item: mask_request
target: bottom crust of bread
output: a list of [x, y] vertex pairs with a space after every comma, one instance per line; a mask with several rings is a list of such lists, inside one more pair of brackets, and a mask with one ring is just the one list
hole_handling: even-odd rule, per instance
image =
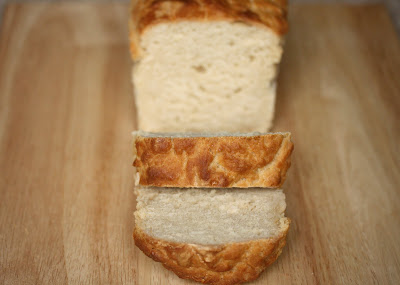
[[193, 244], [178, 243], [157, 239], [148, 235], [138, 228], [135, 229], [133, 234], [136, 246], [144, 252], [149, 257], [158, 262], [162, 263], [164, 267], [172, 271], [181, 278], [208, 284], [220, 285], [237, 284], [254, 280], [271, 264], [279, 257], [286, 242], [286, 237], [289, 227], [289, 221], [288, 219], [287, 226], [280, 236], [275, 238], [255, 240], [244, 242], [208, 246]]

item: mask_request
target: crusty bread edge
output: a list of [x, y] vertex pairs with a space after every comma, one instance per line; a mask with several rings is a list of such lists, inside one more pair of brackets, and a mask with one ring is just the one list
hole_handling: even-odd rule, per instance
[[[211, 180], [200, 180], [191, 184], [188, 178], [184, 179], [181, 177], [187, 177], [187, 173], [181, 173], [180, 177], [178, 181], [167, 182], [160, 179], [153, 179], [152, 182], [144, 181], [140, 176], [140, 172], [135, 165], [137, 159], [136, 140], [139, 137], [146, 140], [146, 137], [141, 137], [142, 132], [132, 132], [133, 138], [133, 142], [135, 185], [162, 187], [179, 187], [186, 188], [190, 187], [213, 188], [225, 188], [229, 187], [234, 188], [264, 187], [273, 188], [280, 188], [283, 184], [286, 178], [286, 174], [291, 165], [291, 155], [294, 148], [290, 133], [271, 133], [256, 135], [253, 136], [260, 136], [283, 135], [283, 140], [272, 162], [261, 168], [257, 168], [251, 172], [253, 174], [257, 172], [257, 179], [252, 178], [249, 172], [245, 178], [237, 181], [226, 182], [232, 178], [229, 174], [229, 172], [225, 172], [225, 176], [222, 177], [224, 172], [220, 172], [222, 179], [220, 184], [216, 184]], [[202, 171], [208, 171], [215, 173], [209, 166], [205, 166], [196, 170], [197, 175]], [[218, 141], [231, 140], [234, 136], [221, 136]], [[146, 163], [141, 161], [139, 157], [141, 167], [146, 167]], [[204, 139], [200, 136], [192, 139], [202, 140], [200, 139]], [[174, 140], [174, 138], [162, 137], [164, 138]]]
[[158, 262], [161, 262], [164, 267], [172, 271], [181, 278], [188, 279], [207, 284], [222, 285], [226, 285], [237, 284], [254, 280], [270, 265], [279, 257], [286, 242], [286, 238], [290, 223], [290, 219], [285, 218], [282, 231], [278, 237], [267, 239], [254, 240], [245, 242], [225, 244], [226, 245], [205, 246], [201, 245], [170, 242], [152, 237], [143, 232], [140, 228], [136, 227], [133, 234], [134, 240], [137, 247], [149, 257]]

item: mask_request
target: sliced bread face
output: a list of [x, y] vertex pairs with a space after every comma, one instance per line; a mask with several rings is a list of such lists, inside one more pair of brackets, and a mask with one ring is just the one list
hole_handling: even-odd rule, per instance
[[289, 219], [284, 216], [285, 206], [285, 196], [281, 190], [237, 189], [178, 189], [140, 188], [136, 189], [137, 199], [137, 210], [135, 214], [135, 229], [134, 234], [135, 244], [147, 255], [153, 259], [160, 262], [168, 269], [172, 270], [180, 277], [210, 284], [236, 284], [256, 279], [268, 265], [275, 261], [281, 252], [286, 240], [286, 236], [289, 226]]
[[271, 128], [274, 114], [275, 102], [277, 70], [282, 54], [281, 38], [272, 31], [266, 28], [222, 21], [216, 22], [197, 22], [185, 21], [181, 22], [159, 24], [151, 27], [142, 34], [140, 45], [143, 51], [142, 58], [135, 62], [132, 74], [139, 129], [156, 132], [163, 131], [173, 132], [206, 131], [212, 132], [225, 131], [240, 131], [245, 132], [258, 131], [265, 132]]
[[197, 134], [177, 133], [161, 134], [138, 132], [134, 132], [134, 161], [136, 185], [166, 187], [235, 187], [239, 188], [260, 187], [279, 188], [286, 179], [286, 173], [290, 166], [290, 159], [293, 148], [290, 133], [271, 133], [267, 134], [253, 133], [239, 133], [229, 134], [225, 133], [209, 134]]

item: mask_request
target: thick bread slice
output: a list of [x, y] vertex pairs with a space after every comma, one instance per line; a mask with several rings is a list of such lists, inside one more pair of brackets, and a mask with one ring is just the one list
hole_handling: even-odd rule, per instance
[[207, 134], [157, 134], [140, 132], [134, 132], [134, 165], [136, 173], [136, 185], [167, 187], [236, 187], [240, 188], [257, 187], [265, 187], [278, 188], [283, 184], [287, 171], [290, 166], [290, 158], [293, 148], [290, 133], [279, 133], [261, 134], [257, 133], [245, 134], [226, 134], [222, 133], [213, 135]]
[[284, 217], [285, 204], [284, 195], [281, 190], [235, 189], [212, 190], [208, 189], [193, 189], [189, 190], [175, 189], [140, 188], [135, 192], [138, 196], [137, 211], [135, 215], [135, 228], [134, 235], [135, 243], [146, 255], [159, 262], [182, 278], [189, 279], [208, 284], [238, 284], [256, 279], [266, 268], [278, 258], [285, 244], [290, 220]]
[[132, 12], [130, 24], [130, 40], [131, 52], [134, 62], [132, 77], [137, 111], [138, 129], [155, 132], [201, 132], [238, 131], [243, 132], [268, 131], [272, 125], [276, 96], [276, 81], [284, 43], [283, 34], [287, 31], [286, 0], [228, 0], [188, 0], [182, 1], [162, 0], [158, 1], [132, 0]]

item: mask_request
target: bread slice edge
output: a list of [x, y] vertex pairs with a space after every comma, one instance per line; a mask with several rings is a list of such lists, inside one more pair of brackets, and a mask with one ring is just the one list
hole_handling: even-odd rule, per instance
[[181, 278], [188, 279], [207, 284], [223, 285], [237, 284], [254, 280], [258, 278], [261, 273], [279, 257], [286, 242], [286, 237], [289, 229], [290, 219], [286, 218], [279, 235], [272, 238], [230, 243], [219, 245], [204, 245], [172, 242], [156, 238], [147, 234], [136, 226], [133, 235], [136, 246], [146, 255], [156, 261], [161, 263], [167, 269], [172, 271]]

